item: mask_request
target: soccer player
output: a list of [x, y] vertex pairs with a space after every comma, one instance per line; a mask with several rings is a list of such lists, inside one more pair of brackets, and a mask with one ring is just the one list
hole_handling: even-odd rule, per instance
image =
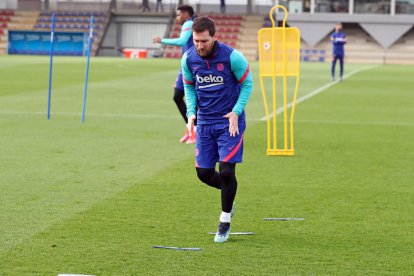
[[332, 58], [331, 73], [332, 81], [336, 80], [335, 79], [335, 69], [337, 60], [339, 60], [340, 66], [340, 78], [341, 82], [343, 80], [344, 56], [344, 45], [346, 42], [346, 37], [345, 33], [341, 32], [342, 28], [342, 24], [338, 23], [335, 27], [335, 31], [330, 37], [331, 42], [332, 40], [333, 49]]
[[[200, 17], [195, 19], [192, 27], [193, 33], [194, 47], [190, 48], [182, 57], [182, 64], [183, 76], [187, 106], [188, 128], [191, 129], [197, 116], [197, 133], [195, 154], [196, 158], [196, 171], [199, 179], [207, 185], [221, 190], [221, 204], [222, 210], [219, 220], [218, 230], [214, 238], [215, 242], [227, 242], [230, 232], [231, 218], [234, 213], [234, 203], [237, 187], [237, 182], [235, 173], [236, 163], [242, 162], [244, 132], [246, 127], [244, 110], [253, 88], [253, 82], [249, 64], [243, 55], [238, 51], [218, 41], [214, 21], [207, 17]], [[219, 172], [214, 168], [219, 161]]]
[[[182, 5], [177, 8], [176, 15], [176, 22], [183, 26], [181, 28], [180, 38], [165, 38], [157, 37], [153, 38], [153, 43], [159, 43], [169, 45], [178, 46], [182, 46], [182, 53], [183, 53], [193, 46], [192, 32], [191, 28], [192, 28], [193, 21], [194, 11], [192, 7], [187, 5]], [[186, 105], [184, 99], [184, 91], [182, 75], [182, 70], [180, 69], [175, 83], [174, 90], [174, 94], [173, 99], [177, 106], [184, 120], [187, 124]], [[196, 136], [193, 132], [191, 136], [186, 128], [184, 136], [180, 140], [180, 142], [186, 142], [187, 144], [191, 144], [195, 143]]]

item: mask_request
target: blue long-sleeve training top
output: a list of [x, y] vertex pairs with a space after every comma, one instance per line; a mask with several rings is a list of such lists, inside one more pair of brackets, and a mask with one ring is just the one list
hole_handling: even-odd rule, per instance
[[333, 32], [331, 36], [333, 51], [332, 51], [334, 55], [340, 56], [344, 56], [344, 45], [346, 42], [346, 37], [345, 33], [339, 32]]
[[253, 89], [253, 82], [249, 64], [243, 55], [238, 51], [225, 44], [216, 41], [213, 50], [209, 57], [205, 58], [198, 55], [194, 47], [190, 48], [182, 57], [182, 65], [185, 94], [187, 106], [187, 117], [196, 114], [197, 107], [197, 124], [209, 124], [229, 121], [222, 117], [233, 110], [239, 117], [239, 121], [245, 120], [244, 110]]

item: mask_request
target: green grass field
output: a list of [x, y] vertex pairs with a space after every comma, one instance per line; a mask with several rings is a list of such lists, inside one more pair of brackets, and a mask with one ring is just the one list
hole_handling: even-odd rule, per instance
[[[82, 126], [81, 120], [85, 59], [55, 57], [51, 121], [46, 119], [49, 57], [0, 57], [0, 148], [0, 275], [57, 275], [61, 273], [107, 275], [414, 275], [414, 78], [414, 68], [409, 66], [392, 66], [346, 65], [346, 73], [351, 76], [297, 105], [295, 129], [296, 153], [294, 157], [266, 157], [266, 123], [260, 120], [265, 115], [261, 96], [257, 63], [251, 63], [256, 85], [247, 109], [248, 123], [245, 139], [244, 163], [238, 166], [237, 212], [232, 224], [232, 231], [253, 231], [254, 236], [232, 236], [226, 244], [215, 244], [208, 232], [216, 230], [220, 209], [219, 192], [198, 182], [194, 168], [194, 146], [177, 143], [185, 127], [172, 100], [172, 88], [180, 61], [158, 59], [138, 60], [91, 58], [86, 121]], [[304, 96], [330, 83], [329, 64], [307, 64], [302, 64], [299, 97]], [[152, 248], [153, 245], [200, 247], [202, 251], [176, 251]], [[262, 221], [266, 217], [298, 217], [305, 221]]]

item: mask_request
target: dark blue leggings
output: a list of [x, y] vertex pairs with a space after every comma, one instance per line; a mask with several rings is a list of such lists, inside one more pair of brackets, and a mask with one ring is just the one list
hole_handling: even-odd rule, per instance
[[215, 168], [205, 169], [207, 168], [196, 168], [197, 174], [199, 179], [206, 184], [210, 186], [221, 190], [222, 211], [230, 213], [232, 208], [237, 189], [237, 180], [235, 174], [236, 163], [219, 162], [219, 172], [216, 171]]
[[343, 73], [343, 64], [344, 58], [343, 56], [333, 55], [331, 70], [331, 75], [333, 79], [335, 77], [335, 73], [336, 61], [339, 60], [340, 68], [340, 76], [342, 79]]

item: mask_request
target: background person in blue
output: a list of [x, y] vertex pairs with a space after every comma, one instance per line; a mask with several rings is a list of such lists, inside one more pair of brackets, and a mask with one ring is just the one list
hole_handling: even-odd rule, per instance
[[331, 73], [332, 81], [336, 80], [335, 79], [335, 69], [337, 60], [339, 60], [340, 68], [340, 78], [341, 82], [343, 80], [344, 60], [344, 45], [346, 42], [346, 37], [345, 33], [341, 32], [342, 28], [342, 24], [338, 23], [335, 27], [335, 31], [330, 37], [330, 41], [331, 39], [333, 47], [332, 58]]
[[[153, 37], [153, 43], [158, 43], [175, 46], [182, 46], [182, 53], [183, 53], [193, 46], [192, 31], [192, 27], [193, 21], [194, 11], [192, 7], [187, 5], [182, 5], [177, 8], [176, 15], [176, 22], [182, 26], [180, 36], [179, 38], [169, 38]], [[184, 89], [182, 77], [182, 73], [181, 68], [177, 77], [174, 88], [174, 94], [173, 99], [177, 106], [179, 111], [183, 118], [186, 124], [187, 120], [186, 112], [187, 108], [184, 99]], [[192, 135], [191, 139], [187, 129], [186, 128], [184, 136], [180, 140], [180, 142], [185, 142], [189, 144], [195, 143], [196, 135]]]
[[[194, 20], [193, 27], [193, 38], [195, 46], [189, 49], [182, 57], [182, 66], [187, 106], [188, 128], [192, 129], [195, 118], [197, 118], [197, 134], [195, 154], [197, 175], [200, 180], [210, 186], [221, 190], [221, 204], [222, 210], [219, 220], [218, 230], [214, 238], [215, 242], [226, 242], [230, 232], [231, 218], [234, 213], [234, 200], [237, 189], [237, 181], [235, 173], [236, 163], [242, 163], [244, 133], [246, 126], [244, 110], [253, 88], [253, 82], [249, 64], [241, 53], [222, 43], [218, 42], [214, 21], [206, 17], [199, 17]], [[219, 161], [219, 172], [214, 168]]]

